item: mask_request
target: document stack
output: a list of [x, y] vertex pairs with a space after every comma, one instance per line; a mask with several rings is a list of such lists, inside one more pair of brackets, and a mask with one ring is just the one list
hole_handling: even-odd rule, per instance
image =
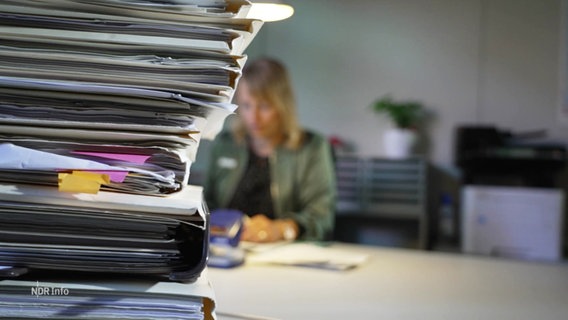
[[245, 18], [252, 4], [246, 0], [5, 0], [0, 3], [0, 280], [0, 318], [19, 319], [215, 319], [215, 301], [206, 273], [209, 238], [209, 212], [203, 200], [201, 187], [188, 185], [190, 170], [201, 139], [212, 139], [221, 129], [224, 119], [236, 109], [231, 100], [246, 60], [244, 52], [262, 25], [261, 21]]

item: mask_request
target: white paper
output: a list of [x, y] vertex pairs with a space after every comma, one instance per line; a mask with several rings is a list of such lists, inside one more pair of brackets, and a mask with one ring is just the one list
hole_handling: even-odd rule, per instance
[[178, 215], [184, 216], [198, 214], [205, 220], [206, 211], [202, 196], [202, 187], [189, 185], [184, 187], [181, 191], [163, 196], [156, 197], [141, 195], [99, 191], [97, 194], [75, 193], [69, 193], [59, 192], [57, 188], [41, 186], [7, 183], [0, 183], [0, 201], [9, 201], [35, 203], [41, 206], [41, 204], [66, 205], [77, 207], [94, 208], [104, 208], [144, 213], [155, 213], [164, 216], [170, 216], [174, 217]]
[[53, 171], [65, 169], [66, 170], [103, 170], [126, 171], [129, 169], [111, 166], [93, 161], [64, 156], [22, 147], [9, 143], [2, 143], [0, 146], [0, 153], [2, 156], [0, 159], [0, 169], [25, 170], [53, 170]]
[[321, 246], [314, 243], [308, 243], [296, 242], [288, 244], [274, 247], [272, 249], [253, 254], [248, 255], [246, 259], [247, 263], [274, 264], [280, 265], [299, 266], [336, 270], [347, 270], [358, 266], [364, 263], [369, 257], [364, 254], [354, 253], [339, 249]]

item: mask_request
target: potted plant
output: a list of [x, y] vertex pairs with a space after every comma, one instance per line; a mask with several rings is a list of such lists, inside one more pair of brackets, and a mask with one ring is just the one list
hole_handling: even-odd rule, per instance
[[395, 126], [386, 131], [383, 140], [384, 151], [386, 156], [392, 158], [405, 158], [411, 155], [412, 151], [417, 139], [416, 129], [424, 114], [422, 104], [414, 101], [405, 101], [397, 102], [387, 95], [374, 102], [371, 106], [374, 111], [381, 114], [386, 114]]

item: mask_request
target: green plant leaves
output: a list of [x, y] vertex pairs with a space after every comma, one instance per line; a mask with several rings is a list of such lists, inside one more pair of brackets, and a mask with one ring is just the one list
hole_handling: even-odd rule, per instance
[[416, 126], [423, 114], [423, 109], [422, 104], [413, 101], [403, 102], [395, 102], [390, 96], [386, 96], [374, 102], [371, 106], [373, 110], [379, 113], [386, 113], [396, 126], [402, 128], [411, 128]]

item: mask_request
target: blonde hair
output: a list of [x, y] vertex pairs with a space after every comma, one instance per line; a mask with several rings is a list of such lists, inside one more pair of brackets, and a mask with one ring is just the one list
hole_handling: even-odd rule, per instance
[[[301, 145], [304, 136], [303, 131], [299, 124], [296, 109], [296, 103], [289, 75], [284, 65], [279, 61], [269, 58], [263, 58], [254, 61], [244, 67], [241, 81], [246, 81], [248, 87], [251, 95], [258, 99], [265, 101], [278, 111], [280, 122], [280, 126], [284, 138], [283, 145], [288, 148], [295, 149]], [[246, 131], [242, 122], [237, 118], [233, 127], [233, 133], [237, 141], [243, 141], [246, 135]], [[237, 106], [240, 103], [236, 101]]]

